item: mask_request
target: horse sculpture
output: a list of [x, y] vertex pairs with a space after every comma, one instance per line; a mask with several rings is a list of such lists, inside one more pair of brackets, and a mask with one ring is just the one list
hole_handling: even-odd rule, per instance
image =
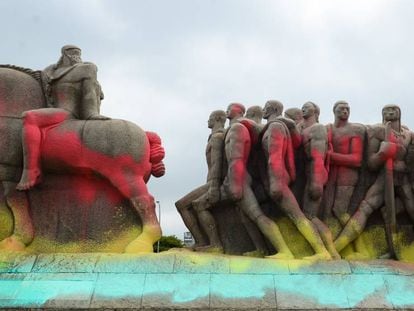
[[[138, 213], [142, 223], [142, 233], [126, 246], [125, 252], [152, 252], [154, 243], [161, 237], [161, 229], [155, 213], [155, 199], [149, 194], [146, 184], [151, 174], [156, 177], [164, 176], [165, 170], [163, 162], [164, 150], [157, 134], [143, 131], [140, 127], [130, 122], [122, 120], [79, 120], [71, 119], [42, 131], [41, 160], [43, 170], [51, 172], [76, 173], [92, 172], [105, 178], [128, 200]], [[22, 127], [21, 115], [24, 111], [46, 107], [40, 72], [13, 66], [6, 65], [0, 67], [0, 180], [4, 186], [6, 202], [13, 214], [14, 226], [12, 235], [0, 242], [0, 250], [22, 250], [33, 240], [35, 231], [30, 217], [27, 193], [14, 190], [21, 176], [23, 159], [21, 135]]]

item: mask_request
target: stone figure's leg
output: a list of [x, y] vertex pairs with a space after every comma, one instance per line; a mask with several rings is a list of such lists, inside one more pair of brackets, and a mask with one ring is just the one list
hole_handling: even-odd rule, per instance
[[269, 258], [280, 259], [293, 259], [294, 257], [286, 243], [281, 233], [279, 228], [275, 222], [274, 222], [263, 213], [255, 197], [253, 192], [249, 186], [245, 186], [244, 191], [244, 195], [242, 199], [239, 203], [241, 210], [255, 223], [256, 223], [260, 230], [263, 234], [272, 244], [278, 252], [277, 254], [272, 256], [268, 256]]
[[201, 186], [192, 191], [176, 202], [175, 205], [182, 218], [184, 223], [189, 230], [193, 236], [195, 240], [195, 247], [204, 246], [208, 244], [208, 241], [202, 231], [199, 224], [197, 215], [192, 205], [192, 202], [200, 197], [207, 192], [208, 188], [208, 184], [204, 184], [206, 185]]
[[258, 229], [255, 223], [251, 221], [249, 217], [240, 209], [239, 210], [241, 221], [246, 230], [256, 249], [256, 250], [244, 253], [243, 255], [245, 256], [262, 257], [267, 254], [267, 247], [264, 240], [262, 235]]
[[26, 193], [17, 191], [15, 189], [17, 183], [9, 182], [3, 182], [5, 193], [6, 202], [12, 213], [14, 221], [13, 234], [0, 242], [0, 250], [18, 251], [22, 251], [27, 245], [31, 243], [34, 237], [34, 229], [31, 217], [29, 211], [29, 202]]
[[199, 222], [204, 231], [207, 235], [209, 240], [209, 244], [207, 246], [199, 247], [195, 250], [202, 251], [221, 253], [223, 252], [223, 247], [219, 235], [216, 223], [209, 209], [211, 207], [208, 202], [206, 193], [199, 198], [193, 202], [193, 207], [197, 213]]
[[414, 224], [414, 198], [413, 193], [411, 189], [411, 185], [407, 183], [406, 183], [402, 186], [398, 188], [400, 188], [399, 193], [399, 195], [403, 202], [404, 206], [412, 221]]
[[283, 195], [279, 202], [279, 206], [287, 215], [293, 222], [301, 233], [309, 243], [314, 250], [316, 254], [312, 256], [305, 258], [308, 259], [332, 259], [331, 255], [326, 248], [318, 232], [315, 227], [310, 220], [306, 218], [305, 214], [301, 211], [296, 200], [291, 191], [284, 191]]
[[333, 237], [332, 233], [328, 226], [324, 223], [317, 217], [313, 217], [311, 221], [315, 227], [318, 231], [321, 238], [326, 248], [334, 260], [335, 259], [341, 259], [340, 255], [337, 251], [334, 244]]
[[369, 216], [378, 208], [384, 203], [384, 196], [383, 191], [384, 183], [383, 176], [380, 176], [376, 181], [369, 189], [364, 199], [360, 204], [356, 212], [347, 223], [337, 239], [335, 241], [335, 247], [339, 252], [343, 249], [350, 243], [356, 239], [363, 231]]
[[354, 192], [354, 186], [343, 186], [339, 185], [336, 187], [334, 204], [332, 208], [332, 211], [336, 218], [338, 219], [342, 226], [344, 226], [348, 222], [351, 217], [351, 215], [349, 215], [348, 210], [353, 192]]
[[153, 252], [153, 244], [158, 241], [161, 237], [162, 232], [155, 211], [155, 202], [153, 197], [149, 193], [146, 185], [142, 178], [137, 182], [136, 188], [137, 186], [140, 190], [140, 194], [129, 199], [131, 203], [138, 213], [141, 219], [142, 225], [142, 231], [140, 235], [134, 240], [127, 245], [125, 252], [130, 253], [148, 253]]
[[21, 179], [16, 188], [19, 190], [25, 190], [29, 189], [41, 181], [40, 153], [40, 147], [42, 138], [41, 129], [53, 125], [63, 122], [69, 116], [69, 112], [63, 109], [45, 108], [44, 109], [32, 110], [24, 112], [22, 116], [23, 118], [22, 138], [23, 156], [23, 170]]

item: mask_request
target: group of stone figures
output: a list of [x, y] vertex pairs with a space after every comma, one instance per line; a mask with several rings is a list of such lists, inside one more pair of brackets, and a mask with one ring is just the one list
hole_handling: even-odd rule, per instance
[[[264, 107], [254, 106], [245, 111], [245, 107], [239, 103], [231, 103], [225, 112], [221, 110], [213, 111], [208, 119], [208, 126], [211, 130], [206, 149], [208, 169], [207, 183], [191, 192], [175, 203], [184, 222], [194, 237], [196, 251], [223, 252], [223, 241], [213, 214], [215, 208], [224, 202], [238, 209], [243, 224], [256, 249], [253, 253], [266, 254], [268, 249], [264, 244], [270, 242], [277, 253], [268, 257], [280, 259], [290, 259], [294, 257], [274, 217], [270, 217], [262, 207], [262, 202], [270, 201], [272, 207], [289, 218], [316, 253], [308, 259], [338, 259], [346, 255], [354, 259], [363, 253], [364, 243], [358, 240], [372, 214], [379, 209], [385, 229], [389, 255], [397, 258], [396, 241], [398, 235], [396, 215], [403, 212], [414, 222], [414, 202], [412, 186], [414, 134], [400, 122], [401, 112], [399, 106], [387, 105], [382, 110], [382, 123], [370, 126], [349, 122], [350, 108], [347, 102], [339, 101], [334, 104], [333, 111], [335, 118], [333, 124], [323, 125], [318, 122], [320, 108], [312, 102], [305, 103], [301, 109], [291, 108], [283, 113], [283, 103], [270, 99]], [[335, 219], [335, 230], [328, 222]], [[226, 118], [231, 122], [225, 130]], [[262, 125], [262, 118], [268, 121]], [[351, 200], [356, 207], [351, 208]]]
[[[146, 184], [151, 175], [158, 177], [164, 175], [165, 170], [163, 162], [164, 152], [159, 136], [152, 132], [146, 132], [133, 123], [122, 120], [113, 120], [99, 114], [103, 93], [97, 78], [97, 67], [92, 63], [81, 61], [81, 48], [71, 45], [65, 45], [61, 51], [61, 56], [58, 62], [49, 66], [45, 70], [37, 71], [9, 65], [0, 66], [0, 174], [0, 180], [6, 202], [11, 212], [14, 223], [11, 235], [0, 242], [0, 250], [23, 250], [34, 239], [36, 232], [33, 223], [27, 191], [41, 182], [42, 171], [63, 174], [96, 174], [103, 177], [126, 198], [139, 215], [142, 225], [142, 233], [125, 248], [126, 252], [152, 252], [154, 243], [161, 237], [161, 229], [155, 213], [155, 199], [149, 194]], [[70, 189], [69, 197], [77, 196], [78, 202], [89, 200], [82, 197], [82, 189]], [[54, 198], [48, 198], [52, 203]]]

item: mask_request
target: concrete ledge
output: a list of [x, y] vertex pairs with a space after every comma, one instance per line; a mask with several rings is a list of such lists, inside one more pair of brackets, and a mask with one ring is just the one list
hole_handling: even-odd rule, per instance
[[414, 310], [414, 264], [383, 260], [357, 262], [337, 261], [322, 261], [314, 262], [298, 260], [286, 261], [219, 255], [204, 254], [180, 251], [157, 254], [134, 255], [120, 254], [47, 254], [36, 255], [16, 254], [0, 254], [0, 308], [13, 309], [84, 309], [109, 310], [113, 309], [190, 310], [321, 310]]

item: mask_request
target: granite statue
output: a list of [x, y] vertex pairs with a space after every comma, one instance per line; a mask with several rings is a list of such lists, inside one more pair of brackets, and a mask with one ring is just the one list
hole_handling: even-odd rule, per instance
[[[99, 114], [100, 101], [104, 97], [96, 76], [96, 66], [91, 63], [83, 63], [80, 58], [80, 49], [75, 46], [63, 46], [61, 58], [56, 65], [51, 65], [43, 71], [35, 71], [8, 65], [1, 66], [0, 71], [1, 82], [0, 101], [1, 135], [2, 145], [8, 152], [1, 152], [0, 178], [3, 184], [7, 203], [13, 215], [14, 222], [12, 234], [0, 242], [0, 250], [22, 250], [31, 243], [36, 234], [29, 209], [33, 209], [27, 195], [41, 182], [42, 171], [70, 175], [83, 175], [98, 174], [106, 179], [128, 201], [138, 214], [142, 224], [142, 232], [125, 247], [125, 252], [152, 252], [152, 245], [161, 237], [161, 230], [156, 216], [154, 199], [148, 191], [146, 184], [151, 175], [158, 177], [164, 175], [165, 170], [163, 162], [164, 152], [159, 136], [152, 132], [146, 132], [131, 122], [120, 120], [112, 120]], [[84, 189], [68, 189], [81, 201], [88, 201], [82, 197]], [[41, 192], [47, 189], [34, 189]]]

